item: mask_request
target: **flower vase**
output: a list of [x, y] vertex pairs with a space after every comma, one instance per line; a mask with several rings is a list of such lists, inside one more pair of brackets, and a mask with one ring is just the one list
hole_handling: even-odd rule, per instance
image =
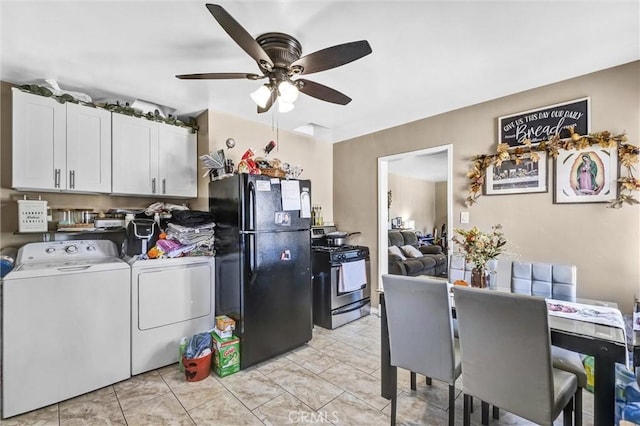
[[489, 288], [489, 271], [485, 268], [473, 268], [471, 272], [471, 286], [481, 288]]

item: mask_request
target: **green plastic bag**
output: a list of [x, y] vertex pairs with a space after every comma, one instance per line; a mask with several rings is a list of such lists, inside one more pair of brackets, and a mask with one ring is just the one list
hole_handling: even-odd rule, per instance
[[593, 356], [587, 356], [583, 359], [583, 363], [587, 376], [587, 381], [586, 388], [589, 392], [593, 393], [594, 388], [595, 374], [595, 364]]

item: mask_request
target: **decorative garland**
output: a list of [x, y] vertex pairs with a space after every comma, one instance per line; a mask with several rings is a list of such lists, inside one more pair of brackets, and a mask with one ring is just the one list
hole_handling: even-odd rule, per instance
[[490, 166], [500, 166], [503, 161], [512, 160], [518, 165], [525, 157], [535, 162], [541, 159], [536, 152], [546, 152], [555, 159], [558, 155], [560, 149], [569, 150], [581, 150], [597, 144], [603, 148], [610, 148], [617, 147], [620, 164], [626, 169], [626, 176], [618, 178], [618, 197], [607, 204], [607, 208], [621, 208], [624, 204], [635, 205], [640, 204], [639, 200], [634, 197], [634, 191], [640, 191], [640, 179], [636, 178], [633, 173], [639, 161], [640, 148], [627, 143], [627, 138], [625, 134], [612, 135], [609, 131], [580, 135], [571, 129], [571, 137], [566, 139], [560, 139], [559, 135], [555, 135], [547, 141], [540, 142], [537, 146], [533, 146], [530, 140], [525, 140], [522, 147], [511, 148], [507, 143], [497, 144], [497, 153], [492, 155], [480, 155], [472, 157], [473, 164], [472, 169], [466, 174], [469, 181], [469, 195], [466, 200], [466, 206], [470, 206], [476, 203], [477, 198], [482, 194], [482, 188], [485, 181], [486, 169]]
[[189, 117], [188, 123], [185, 123], [174, 116], [162, 117], [157, 109], [153, 112], [144, 113], [140, 110], [131, 107], [127, 101], [124, 106], [117, 102], [114, 104], [105, 103], [104, 105], [99, 105], [89, 102], [83, 102], [68, 94], [63, 94], [59, 96], [53, 94], [53, 92], [47, 88], [33, 84], [19, 86], [20, 89], [26, 92], [46, 97], [50, 97], [63, 104], [67, 102], [75, 103], [94, 108], [102, 108], [109, 111], [140, 118], [145, 118], [152, 121], [162, 122], [166, 124], [182, 127], [190, 128], [192, 133], [196, 133], [198, 126], [194, 117]]

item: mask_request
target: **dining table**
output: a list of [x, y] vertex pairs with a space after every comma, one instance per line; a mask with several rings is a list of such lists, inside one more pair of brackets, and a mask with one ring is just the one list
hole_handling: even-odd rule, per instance
[[[616, 363], [626, 364], [628, 360], [625, 329], [611, 325], [580, 320], [570, 317], [557, 316], [549, 314], [550, 337], [553, 345], [583, 354], [593, 356], [594, 362], [594, 393], [593, 422], [594, 426], [610, 426], [614, 424], [615, 412], [615, 389]], [[387, 399], [391, 399], [393, 390], [392, 384], [397, 380], [397, 368], [390, 365], [390, 354], [389, 335], [383, 289], [378, 289], [380, 305], [381, 331], [381, 396]], [[597, 307], [617, 308], [616, 303], [580, 298], [576, 298], [564, 301]], [[508, 288], [486, 289], [486, 291], [502, 291], [511, 292]], [[455, 317], [455, 308], [452, 302], [452, 316]], [[640, 354], [640, 338], [638, 338], [638, 351]]]

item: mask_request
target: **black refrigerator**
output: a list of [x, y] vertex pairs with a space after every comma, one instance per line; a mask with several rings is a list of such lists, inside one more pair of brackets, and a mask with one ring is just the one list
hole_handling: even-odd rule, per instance
[[305, 344], [312, 339], [312, 279], [311, 275], [310, 216], [311, 185], [309, 180], [287, 180], [258, 175], [236, 174], [231, 177], [209, 182], [209, 208], [216, 222], [215, 239], [215, 295], [216, 315], [227, 315], [236, 321], [235, 335], [240, 338], [240, 364], [243, 369]]

